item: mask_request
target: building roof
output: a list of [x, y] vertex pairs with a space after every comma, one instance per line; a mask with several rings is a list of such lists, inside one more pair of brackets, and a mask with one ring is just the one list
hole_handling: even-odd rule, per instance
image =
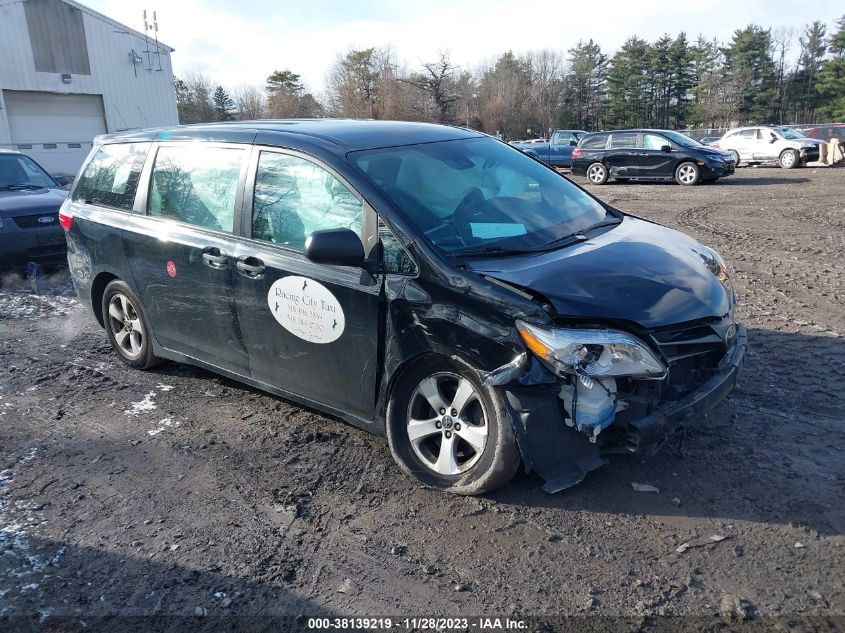
[[265, 120], [200, 124], [143, 130], [99, 136], [94, 142], [101, 143], [124, 141], [199, 140], [226, 142], [254, 142], [271, 145], [276, 138], [280, 143], [283, 137], [295, 136], [301, 141], [309, 138], [333, 145], [345, 151], [353, 151], [486, 136], [481, 133], [461, 128], [426, 123], [343, 119], [292, 119], [288, 120]]

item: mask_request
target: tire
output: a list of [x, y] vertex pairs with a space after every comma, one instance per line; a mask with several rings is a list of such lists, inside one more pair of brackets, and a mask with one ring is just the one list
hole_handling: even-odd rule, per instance
[[793, 149], [787, 149], [780, 154], [779, 161], [780, 166], [785, 169], [792, 169], [798, 167], [800, 163], [800, 157], [797, 151]]
[[482, 385], [475, 371], [465, 366], [438, 356], [417, 362], [402, 374], [393, 389], [387, 412], [387, 435], [391, 453], [403, 472], [428, 486], [461, 495], [478, 495], [503, 487], [513, 478], [521, 460], [509, 414], [495, 391]]
[[151, 329], [143, 311], [140, 300], [130, 287], [122, 280], [114, 280], [105, 287], [102, 299], [102, 312], [105, 329], [111, 345], [125, 364], [137, 369], [146, 370], [163, 362], [152, 353]]
[[692, 186], [698, 184], [701, 180], [701, 175], [699, 167], [695, 163], [687, 161], [682, 163], [676, 168], [675, 175], [675, 179], [678, 184], [686, 186]]
[[729, 152], [733, 155], [735, 163], [735, 167], [739, 167], [740, 163], [740, 157], [739, 153], [735, 150], [729, 150]]
[[587, 177], [590, 182], [595, 185], [602, 185], [606, 183], [608, 179], [608, 172], [606, 167], [601, 162], [596, 162], [591, 164], [587, 167], [586, 174]]

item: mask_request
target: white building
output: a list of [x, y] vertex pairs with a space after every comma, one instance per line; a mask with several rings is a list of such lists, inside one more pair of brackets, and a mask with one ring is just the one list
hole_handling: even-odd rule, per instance
[[0, 148], [18, 149], [32, 157], [53, 174], [74, 174], [92, 146], [92, 138], [101, 133], [177, 124], [178, 119], [170, 55], [173, 49], [152, 39], [72, 0], [0, 0]]

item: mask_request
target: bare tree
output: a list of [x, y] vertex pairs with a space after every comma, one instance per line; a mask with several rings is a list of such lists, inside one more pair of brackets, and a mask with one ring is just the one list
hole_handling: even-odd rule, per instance
[[530, 65], [532, 78], [531, 85], [531, 91], [536, 117], [543, 125], [545, 133], [549, 133], [556, 125], [562, 105], [563, 80], [566, 70], [566, 65], [562, 53], [546, 49], [527, 54], [527, 60]]
[[260, 119], [265, 115], [266, 107], [264, 92], [260, 87], [249, 85], [243, 85], [233, 89], [233, 96], [236, 106], [238, 120], [249, 120]]
[[418, 89], [424, 97], [423, 106], [427, 118], [432, 115], [435, 120], [440, 123], [452, 122], [454, 105], [461, 97], [455, 93], [455, 85], [454, 72], [458, 67], [450, 63], [448, 52], [440, 52], [440, 58], [437, 62], [425, 63], [421, 72], [413, 74], [404, 81]]

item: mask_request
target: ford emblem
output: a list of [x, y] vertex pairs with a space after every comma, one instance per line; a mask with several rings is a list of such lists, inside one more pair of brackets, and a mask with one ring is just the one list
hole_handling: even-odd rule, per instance
[[55, 218], [52, 216], [47, 215], [49, 216], [42, 216], [38, 217], [37, 222], [40, 224], [45, 224], [43, 225], [50, 224], [54, 222], [55, 222]]

